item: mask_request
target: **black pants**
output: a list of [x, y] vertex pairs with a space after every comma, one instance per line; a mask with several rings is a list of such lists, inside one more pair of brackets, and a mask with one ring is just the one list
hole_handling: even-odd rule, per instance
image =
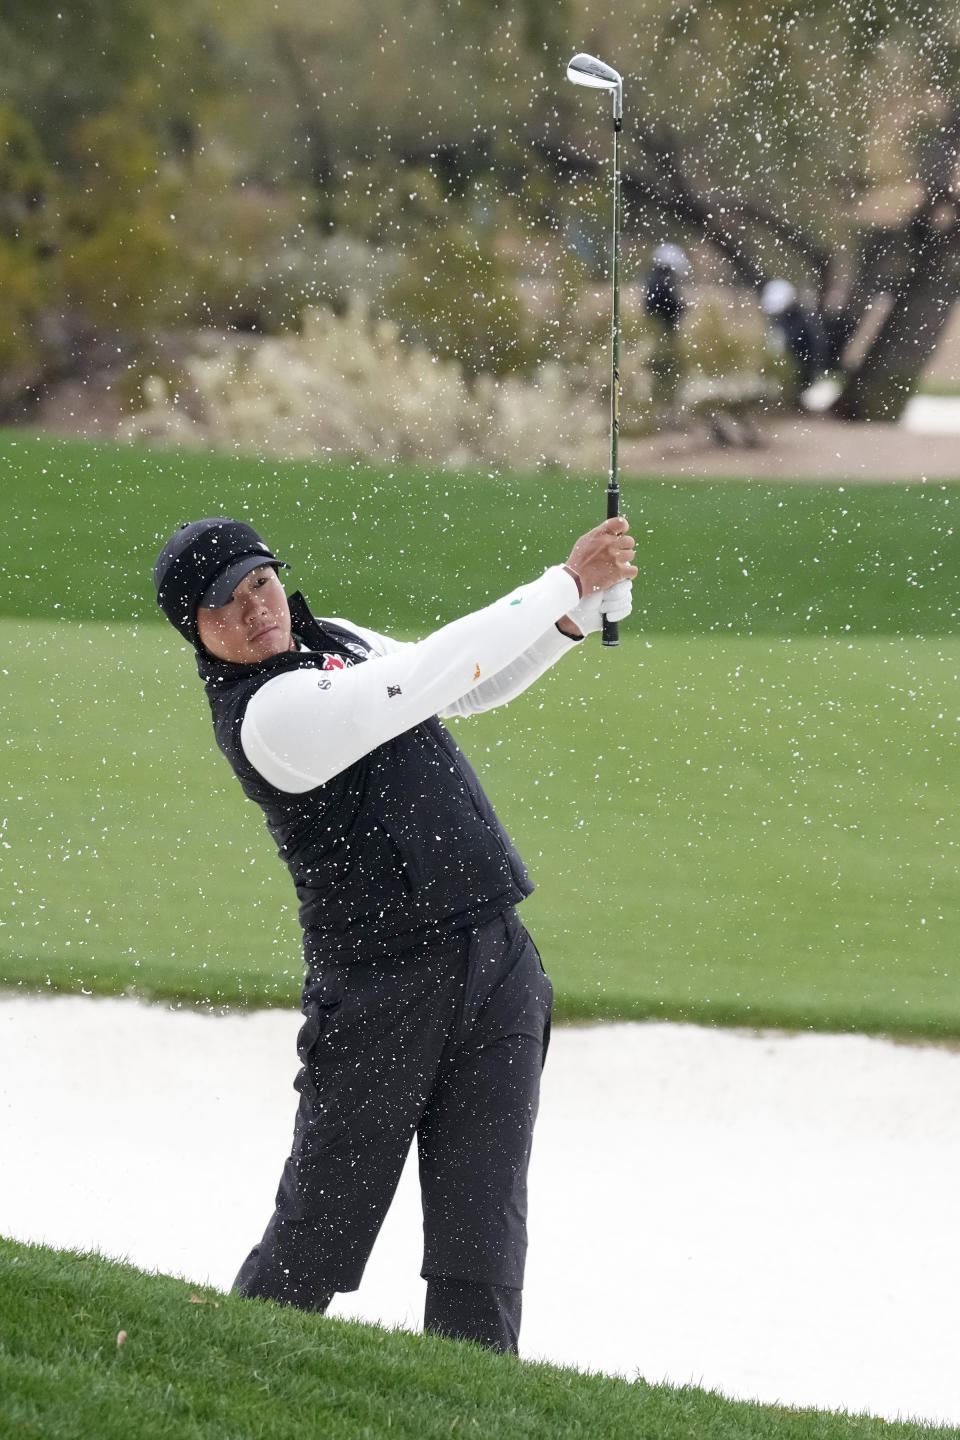
[[298, 1049], [303, 1066], [294, 1085], [301, 1091], [292, 1148], [281, 1179], [274, 1215], [241, 1269], [234, 1286], [242, 1295], [267, 1297], [310, 1310], [324, 1310], [335, 1292], [356, 1290], [393, 1195], [411, 1142], [417, 1136], [425, 1248], [421, 1273], [429, 1282], [424, 1325], [433, 1330], [515, 1353], [526, 1248], [526, 1179], [553, 992], [533, 943], [513, 910], [480, 927], [382, 965], [361, 963], [326, 967], [307, 981]]

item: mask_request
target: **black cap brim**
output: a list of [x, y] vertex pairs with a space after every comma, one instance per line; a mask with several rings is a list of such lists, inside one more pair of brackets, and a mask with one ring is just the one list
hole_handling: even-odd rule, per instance
[[246, 575], [256, 569], [269, 565], [277, 569], [288, 568], [284, 562], [259, 554], [250, 554], [235, 561], [224, 569], [207, 589], [198, 603], [198, 608], [218, 609], [230, 602], [236, 588]]

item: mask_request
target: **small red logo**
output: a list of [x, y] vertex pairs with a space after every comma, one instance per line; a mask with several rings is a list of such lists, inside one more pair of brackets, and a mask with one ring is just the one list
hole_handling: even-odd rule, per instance
[[346, 664], [344, 658], [338, 655], [329, 653], [323, 653], [321, 668], [326, 671], [346, 669]]

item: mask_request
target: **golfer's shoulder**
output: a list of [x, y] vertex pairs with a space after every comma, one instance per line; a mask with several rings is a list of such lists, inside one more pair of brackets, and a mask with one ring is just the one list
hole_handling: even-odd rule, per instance
[[324, 629], [338, 638], [353, 654], [362, 658], [386, 655], [399, 648], [399, 642], [376, 630], [341, 617], [328, 617], [320, 621]]
[[304, 644], [274, 660], [251, 680], [240, 700], [237, 711], [244, 739], [254, 731], [275, 736], [295, 732], [323, 717], [340, 720], [355, 707], [359, 695], [352, 680], [343, 683], [369, 656], [369, 648], [361, 639], [346, 638], [346, 632], [336, 634], [327, 632], [323, 648]]

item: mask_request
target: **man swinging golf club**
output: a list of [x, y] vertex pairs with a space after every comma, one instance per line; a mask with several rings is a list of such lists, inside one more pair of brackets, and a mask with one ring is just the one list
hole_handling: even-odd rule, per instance
[[526, 1178], [552, 999], [551, 985], [515, 908], [534, 886], [466, 758], [437, 717], [466, 716], [511, 701], [593, 630], [629, 614], [635, 545], [626, 520], [616, 516], [577, 540], [566, 563], [415, 643], [402, 643], [345, 620], [317, 620], [299, 593], [288, 599], [277, 573], [283, 563], [248, 524], [224, 518], [198, 520], [179, 529], [163, 548], [154, 571], [159, 606], [193, 647], [211, 708], [215, 736], [247, 795], [258, 803], [298, 891], [306, 964], [294, 1134], [271, 1220], [236, 1276], [238, 1293], [323, 1312], [337, 1291], [355, 1291], [395, 1190], [410, 1144], [417, 1137], [424, 1219], [425, 1328], [516, 1354], [526, 1245]]

